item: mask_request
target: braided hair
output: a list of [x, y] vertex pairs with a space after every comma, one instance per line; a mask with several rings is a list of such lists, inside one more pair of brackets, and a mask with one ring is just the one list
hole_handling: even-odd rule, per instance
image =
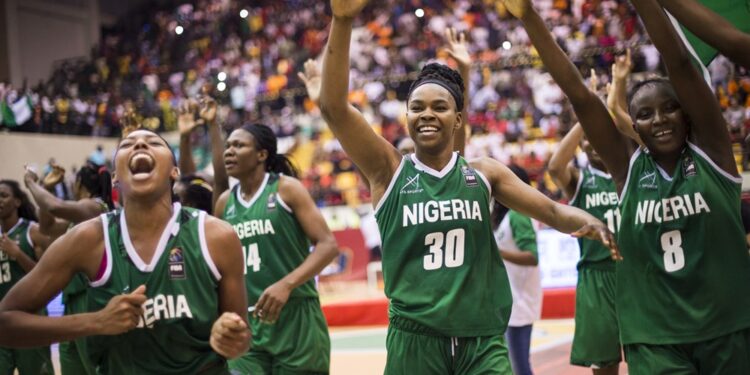
[[464, 106], [463, 94], [464, 90], [464, 82], [460, 74], [456, 71], [444, 65], [436, 63], [431, 63], [424, 66], [417, 78], [410, 87], [408, 95], [410, 97], [413, 91], [420, 86], [424, 84], [431, 83], [436, 84], [446, 89], [454, 97], [457, 112], [462, 111]]
[[76, 176], [76, 181], [88, 191], [92, 197], [97, 197], [103, 200], [110, 210], [114, 209], [114, 204], [112, 200], [112, 180], [111, 175], [105, 166], [101, 166], [90, 161], [88, 161], [78, 172]]
[[636, 82], [630, 89], [627, 95], [628, 110], [629, 112], [633, 100], [636, 94], [642, 89], [648, 86], [655, 86], [662, 85], [666, 86], [672, 90], [674, 90], [672, 85], [670, 81], [663, 77], [653, 77]]
[[20, 187], [19, 183], [14, 180], [2, 179], [4, 180], [0, 180], [0, 184], [8, 186], [11, 190], [14, 198], [21, 200], [21, 204], [18, 208], [17, 211], [18, 217], [33, 221], [38, 221], [36, 213], [36, 208], [31, 202], [28, 196]]
[[277, 153], [277, 138], [272, 129], [266, 125], [260, 124], [249, 124], [241, 127], [241, 129], [251, 134], [255, 140], [255, 144], [258, 149], [267, 150], [268, 156], [265, 162], [265, 167], [266, 171], [284, 174], [295, 178], [299, 175], [297, 169], [286, 155]]

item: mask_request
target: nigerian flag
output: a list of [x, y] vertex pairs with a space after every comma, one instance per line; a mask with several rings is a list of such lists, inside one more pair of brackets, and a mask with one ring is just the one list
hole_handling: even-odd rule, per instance
[[23, 95], [14, 102], [9, 103], [6, 101], [0, 102], [0, 117], [2, 117], [2, 124], [9, 127], [14, 127], [22, 125], [32, 117], [33, 112], [31, 100], [28, 95]]

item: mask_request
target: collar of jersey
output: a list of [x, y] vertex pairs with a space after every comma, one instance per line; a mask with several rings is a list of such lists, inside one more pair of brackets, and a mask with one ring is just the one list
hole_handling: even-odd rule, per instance
[[415, 168], [437, 178], [441, 178], [447, 175], [452, 169], [455, 165], [457, 161], [458, 154], [453, 151], [451, 159], [443, 169], [439, 171], [435, 170], [419, 161], [415, 153], [410, 154], [410, 157], [415, 166]]
[[120, 218], [120, 224], [121, 236], [127, 252], [135, 266], [142, 272], [152, 272], [166, 248], [170, 235], [176, 235], [179, 227], [175, 225], [182, 207], [178, 201], [173, 204], [173, 214], [163, 231], [153, 256], [149, 264], [145, 263], [135, 249], [130, 238], [126, 222], [124, 208], [121, 213]]
[[270, 174], [266, 173], [263, 180], [261, 184], [249, 201], [245, 201], [242, 197], [241, 187], [238, 183], [237, 188], [237, 200], [246, 208], [251, 207], [262, 193], [266, 186], [269, 179], [269, 175]]

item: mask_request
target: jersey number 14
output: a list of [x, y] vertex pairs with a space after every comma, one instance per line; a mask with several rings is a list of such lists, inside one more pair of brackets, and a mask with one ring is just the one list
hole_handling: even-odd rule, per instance
[[429, 253], [424, 256], [423, 265], [425, 270], [437, 270], [444, 266], [448, 268], [453, 268], [461, 266], [464, 262], [465, 236], [465, 231], [461, 228], [448, 231], [447, 233], [437, 232], [430, 233], [425, 236], [425, 246], [429, 246]]
[[247, 246], [243, 246], [243, 255], [245, 262], [246, 266], [245, 270], [245, 274], [247, 274], [249, 269], [252, 269], [252, 272], [258, 272], [260, 268], [261, 260], [259, 255], [258, 246], [256, 242]]

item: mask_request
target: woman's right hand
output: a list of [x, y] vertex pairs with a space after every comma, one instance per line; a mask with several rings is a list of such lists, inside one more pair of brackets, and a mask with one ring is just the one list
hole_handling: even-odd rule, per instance
[[331, 6], [334, 17], [341, 18], [355, 18], [362, 10], [367, 4], [370, 0], [331, 0]]
[[118, 295], [112, 298], [103, 309], [95, 313], [96, 329], [98, 335], [116, 335], [121, 334], [136, 328], [143, 314], [142, 306], [147, 299], [145, 285], [141, 285], [131, 293], [127, 294]]

